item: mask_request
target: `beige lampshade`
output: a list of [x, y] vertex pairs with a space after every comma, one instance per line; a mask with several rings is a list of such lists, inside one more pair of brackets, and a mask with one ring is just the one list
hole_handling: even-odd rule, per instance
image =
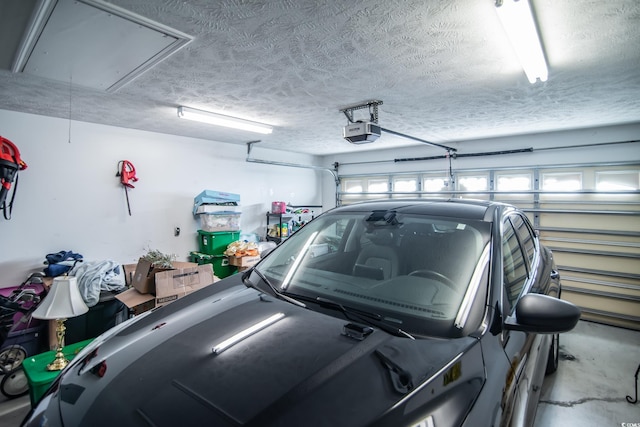
[[85, 313], [89, 310], [78, 290], [77, 278], [73, 276], [61, 276], [53, 279], [53, 283], [51, 288], [45, 298], [33, 313], [32, 317], [39, 319], [65, 319], [81, 315]]

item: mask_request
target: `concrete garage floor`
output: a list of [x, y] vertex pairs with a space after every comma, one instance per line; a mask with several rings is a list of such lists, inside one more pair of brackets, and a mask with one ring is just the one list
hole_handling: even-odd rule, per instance
[[534, 427], [586, 426], [603, 427], [625, 427], [640, 426], [640, 402], [633, 404], [627, 402], [626, 396], [635, 399], [635, 374], [640, 363], [640, 332], [583, 321], [580, 321], [574, 330], [560, 336], [560, 360], [557, 372], [545, 378]]
[[[608, 326], [581, 320], [574, 330], [561, 336], [560, 359], [558, 371], [545, 379], [534, 427], [625, 427], [640, 426], [640, 402], [633, 404], [627, 403], [626, 396], [635, 397], [635, 373], [640, 363], [640, 332]], [[0, 427], [18, 427], [30, 408], [29, 396], [6, 401], [0, 394]]]

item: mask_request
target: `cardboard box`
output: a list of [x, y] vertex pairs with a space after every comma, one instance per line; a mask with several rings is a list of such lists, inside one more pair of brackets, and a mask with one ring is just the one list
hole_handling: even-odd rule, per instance
[[192, 292], [212, 284], [214, 281], [213, 269], [211, 264], [204, 264], [193, 267], [164, 271], [156, 274], [155, 279], [156, 293], [155, 302], [156, 306], [160, 306], [165, 305], [182, 297]]
[[125, 278], [125, 283], [128, 287], [132, 286], [133, 279], [137, 267], [137, 263], [135, 264], [124, 264], [122, 265], [123, 271]]
[[[154, 267], [150, 261], [140, 259], [135, 270], [131, 285], [139, 292], [145, 294], [149, 293], [154, 294], [156, 293], [155, 284], [155, 274], [172, 269], [170, 268]], [[172, 262], [173, 268], [185, 268], [197, 266], [197, 263], [185, 262]]]
[[131, 314], [138, 315], [155, 307], [155, 296], [150, 294], [142, 294], [134, 288], [131, 288], [116, 295], [116, 298], [119, 300], [129, 308]]
[[253, 256], [233, 257], [229, 257], [229, 264], [239, 267], [250, 267], [256, 265], [260, 261], [261, 257], [259, 256]]
[[156, 307], [165, 305], [201, 288], [209, 285], [219, 280], [213, 273], [212, 264], [207, 264], [199, 265], [191, 263], [175, 263], [173, 264], [186, 265], [189, 267], [156, 272], [154, 277], [155, 295], [148, 293], [140, 293], [136, 288], [131, 288], [117, 295], [115, 297], [128, 307], [132, 315], [137, 315]]

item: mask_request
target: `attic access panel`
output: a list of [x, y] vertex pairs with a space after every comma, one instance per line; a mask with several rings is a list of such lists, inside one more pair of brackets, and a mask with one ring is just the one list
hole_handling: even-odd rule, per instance
[[48, 2], [50, 14], [46, 20], [47, 11], [39, 18], [43, 25], [34, 24], [25, 39], [35, 41], [31, 48], [22, 71], [26, 73], [75, 85], [112, 92], [123, 86], [191, 41], [190, 36], [100, 0], [59, 0]]

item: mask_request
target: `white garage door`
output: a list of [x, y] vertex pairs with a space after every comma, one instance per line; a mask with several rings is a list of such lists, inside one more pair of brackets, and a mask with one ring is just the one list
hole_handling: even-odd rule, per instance
[[505, 169], [456, 171], [451, 177], [447, 173], [426, 171], [407, 173], [340, 176], [339, 204], [346, 204], [358, 201], [385, 198], [450, 196], [497, 200], [514, 204], [525, 210], [539, 232], [542, 242], [553, 250], [563, 284], [562, 298], [581, 306], [584, 319], [640, 330], [640, 164], [618, 164], [513, 170]]

